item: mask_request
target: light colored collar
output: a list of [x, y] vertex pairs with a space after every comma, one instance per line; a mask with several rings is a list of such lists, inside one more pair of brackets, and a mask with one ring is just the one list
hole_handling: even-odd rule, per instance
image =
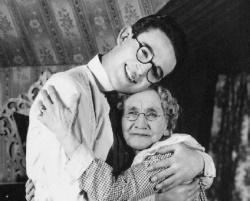
[[88, 66], [88, 67], [98, 81], [101, 86], [102, 87], [104, 91], [113, 91], [114, 89], [110, 82], [110, 81], [106, 72], [100, 60], [98, 55], [97, 54], [94, 58], [89, 61]]

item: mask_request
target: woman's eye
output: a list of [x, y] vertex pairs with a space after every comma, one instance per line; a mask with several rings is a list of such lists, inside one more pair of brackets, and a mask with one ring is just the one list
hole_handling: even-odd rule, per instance
[[147, 113], [148, 118], [149, 117], [153, 117], [154, 118], [158, 116], [156, 113]]
[[126, 114], [130, 115], [137, 115], [137, 112], [135, 111], [131, 111]]

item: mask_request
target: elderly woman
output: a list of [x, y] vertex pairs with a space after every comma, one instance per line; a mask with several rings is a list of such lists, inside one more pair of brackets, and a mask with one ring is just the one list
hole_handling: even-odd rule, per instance
[[[170, 156], [175, 152], [171, 149], [171, 145], [178, 143], [183, 143], [187, 146], [200, 151], [204, 153], [204, 148], [191, 136], [183, 134], [171, 134], [174, 129], [178, 118], [179, 106], [168, 90], [161, 87], [152, 87], [144, 91], [129, 96], [123, 95], [119, 107], [122, 111], [121, 125], [123, 138], [129, 153], [132, 155], [133, 161], [126, 161], [126, 163], [132, 163], [132, 170], [125, 170], [121, 175], [114, 175], [114, 169], [102, 160], [96, 158], [82, 175], [80, 182], [83, 195], [89, 199], [98, 200], [136, 200], [141, 199], [154, 200], [159, 198], [157, 193], [161, 186], [157, 180], [157, 176], [151, 178], [149, 174], [138, 174], [142, 178], [137, 178], [138, 180], [145, 181], [151, 180], [151, 182], [139, 182], [144, 184], [139, 186], [134, 182], [133, 177], [137, 177], [137, 173], [141, 170], [137, 167], [143, 166], [147, 167], [155, 162]], [[199, 179], [200, 188], [191, 188], [198, 181], [188, 177], [183, 179], [185, 185], [191, 185], [188, 195], [186, 195], [186, 200], [193, 200], [199, 194], [199, 190], [202, 190], [199, 196], [201, 200], [206, 200], [203, 191], [203, 187], [207, 188], [212, 184], [213, 178], [204, 177]], [[178, 195], [175, 190], [175, 176], [179, 171], [172, 168], [158, 166], [159, 169], [165, 168], [170, 178], [168, 193], [165, 193], [164, 199], [169, 200], [179, 200]], [[53, 111], [45, 111], [48, 113], [39, 118], [45, 125], [49, 125], [47, 121], [52, 118], [57, 118]], [[75, 107], [73, 114], [67, 117], [63, 120], [58, 117], [57, 121], [64, 121], [69, 124], [73, 124], [77, 111]], [[65, 141], [66, 138], [59, 133], [58, 135], [59, 141]], [[66, 153], [70, 148], [64, 146]], [[165, 152], [168, 150], [168, 154], [160, 154]], [[210, 163], [214, 164], [211, 158]], [[51, 118], [46, 118], [47, 115]], [[173, 195], [177, 196], [174, 199]], [[49, 128], [53, 130], [54, 128]]]
[[[205, 149], [193, 138], [189, 135], [183, 134], [172, 134], [173, 129], [175, 128], [179, 113], [179, 106], [168, 90], [161, 87], [152, 87], [147, 90], [128, 96], [126, 95], [122, 96], [122, 100], [118, 107], [122, 110], [122, 115], [121, 124], [123, 137], [128, 149], [132, 149], [132, 153], [135, 156], [132, 165], [133, 166], [141, 164], [148, 165], [165, 157], [171, 157], [172, 153], [171, 147], [168, 147], [169, 151], [169, 154], [158, 154], [162, 148], [178, 143], [183, 143], [192, 148], [202, 151]], [[116, 178], [115, 180], [112, 174], [112, 168], [97, 158], [91, 165], [87, 171], [82, 175], [81, 182], [82, 189], [91, 197], [95, 200], [117, 200], [115, 199], [127, 200], [132, 196], [123, 194], [122, 192], [126, 186], [120, 187], [126, 177], [127, 172], [125, 171], [123, 175]], [[152, 188], [146, 186], [134, 186], [135, 192], [137, 188], [141, 188], [140, 193], [130, 192], [135, 194], [137, 199], [153, 193]], [[203, 187], [208, 188], [212, 183], [213, 179], [204, 177], [205, 178], [200, 178], [202, 191], [200, 195], [200, 200], [206, 200], [205, 195], [203, 191]], [[153, 196], [147, 197], [147, 200], [154, 200], [156, 193]], [[174, 172], [169, 172], [170, 177], [173, 173]], [[155, 189], [158, 189], [157, 184]]]

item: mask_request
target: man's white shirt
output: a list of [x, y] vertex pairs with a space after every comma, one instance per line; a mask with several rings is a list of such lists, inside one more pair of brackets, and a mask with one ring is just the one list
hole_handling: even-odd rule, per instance
[[99, 90], [100, 86], [97, 87], [96, 78], [104, 91], [111, 91], [112, 87], [97, 55], [85, 66], [80, 66], [65, 72], [53, 75], [44, 86], [45, 90], [48, 85], [54, 85], [60, 96], [66, 105], [70, 108], [72, 97], [76, 94], [81, 94], [81, 98], [78, 106], [79, 111], [76, 126], [77, 133], [82, 133], [78, 136], [85, 146], [79, 146], [69, 161], [62, 147], [53, 133], [44, 126], [36, 119], [40, 108], [37, 108], [37, 101], [42, 97], [38, 95], [30, 110], [30, 123], [27, 138], [27, 152], [26, 157], [27, 169], [27, 173], [29, 177], [34, 183], [36, 187], [35, 196], [35, 201], [79, 201], [84, 200], [80, 192], [79, 184], [78, 180], [83, 172], [90, 164], [95, 156], [105, 161], [109, 150], [113, 142], [113, 134], [109, 118], [109, 106], [106, 99], [101, 91]]

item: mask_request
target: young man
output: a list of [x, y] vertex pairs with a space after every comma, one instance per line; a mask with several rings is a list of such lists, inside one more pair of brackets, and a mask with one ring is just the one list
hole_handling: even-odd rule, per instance
[[[115, 90], [120, 92], [131, 93], [137, 92], [145, 89], [154, 83], [159, 81], [173, 70], [177, 62], [181, 60], [182, 41], [180, 31], [173, 21], [169, 17], [162, 18], [158, 16], [149, 16], [140, 20], [131, 27], [124, 28], [120, 33], [117, 40], [117, 45], [107, 53], [101, 57], [100, 55], [95, 56], [87, 65], [78, 67], [65, 72], [56, 74], [44, 86], [45, 90], [50, 85], [54, 86], [63, 102], [67, 107], [72, 109], [71, 103], [80, 96], [77, 119], [73, 129], [77, 135], [76, 137], [77, 141], [72, 141], [69, 146], [68, 141], [71, 141], [71, 135], [66, 135], [59, 139], [56, 138], [54, 133], [49, 130], [37, 120], [37, 114], [42, 115], [45, 108], [38, 104], [40, 100], [49, 95], [54, 98], [53, 88], [48, 88], [49, 94], [44, 90], [38, 95], [30, 111], [30, 122], [27, 139], [27, 173], [29, 177], [33, 181], [36, 188], [35, 200], [71, 201], [82, 200], [84, 199], [80, 192], [77, 181], [94, 159], [93, 155], [101, 159], [105, 160], [109, 150], [113, 142], [113, 135], [109, 117], [109, 106], [103, 93], [106, 91], [111, 91]], [[176, 177], [177, 184], [181, 183], [184, 178], [192, 178], [201, 172], [204, 167], [207, 168], [205, 156], [193, 150], [189, 150], [189, 155], [185, 153], [188, 148], [178, 145], [172, 159], [163, 161], [158, 165], [172, 167], [180, 171]], [[56, 122], [54, 124], [55, 130], [62, 129], [66, 129], [68, 125], [62, 125]], [[64, 143], [69, 148], [66, 156], [62, 145]], [[163, 171], [156, 176], [164, 179], [166, 175]], [[191, 162], [190, 165], [185, 164], [187, 159]], [[167, 179], [163, 183], [169, 184]], [[88, 152], [92, 149], [92, 153]]]

